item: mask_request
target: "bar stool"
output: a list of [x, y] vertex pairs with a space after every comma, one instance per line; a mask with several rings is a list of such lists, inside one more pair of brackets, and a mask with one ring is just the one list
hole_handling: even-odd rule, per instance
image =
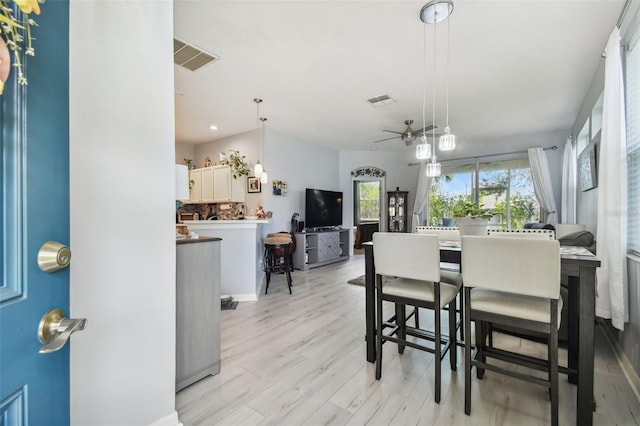
[[291, 276], [292, 266], [290, 256], [292, 249], [293, 240], [290, 234], [287, 233], [269, 234], [264, 242], [264, 270], [267, 282], [265, 290], [265, 294], [267, 294], [271, 276], [271, 273], [285, 273], [290, 294], [292, 294], [292, 280]]

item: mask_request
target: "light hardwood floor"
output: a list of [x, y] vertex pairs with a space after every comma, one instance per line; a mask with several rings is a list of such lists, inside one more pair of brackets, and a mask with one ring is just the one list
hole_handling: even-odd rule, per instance
[[[204, 379], [177, 393], [176, 403], [180, 421], [186, 425], [505, 425], [544, 425], [549, 423], [550, 407], [546, 391], [542, 387], [487, 371], [483, 380], [473, 380], [471, 417], [464, 414], [464, 378], [462, 349], [458, 348], [458, 371], [450, 371], [448, 357], [443, 364], [442, 399], [440, 405], [433, 402], [433, 355], [409, 348], [400, 356], [392, 343], [384, 345], [382, 379], [376, 382], [374, 364], [366, 363], [364, 335], [364, 288], [345, 282], [364, 273], [364, 256], [354, 256], [349, 261], [314, 269], [308, 272], [294, 271], [293, 295], [289, 295], [284, 276], [273, 275], [268, 296], [262, 293], [258, 302], [241, 302], [236, 310], [222, 311], [222, 364], [220, 374]], [[593, 418], [596, 425], [637, 425], [640, 421], [640, 405], [620, 370], [601, 330], [596, 329], [595, 396], [598, 406]], [[575, 425], [576, 388], [560, 375], [560, 425]], [[544, 346], [509, 336], [497, 335], [496, 339], [505, 346], [517, 346], [530, 353], [545, 354]], [[429, 310], [420, 314], [423, 325], [432, 321]], [[560, 349], [561, 364], [565, 363], [566, 351]]]

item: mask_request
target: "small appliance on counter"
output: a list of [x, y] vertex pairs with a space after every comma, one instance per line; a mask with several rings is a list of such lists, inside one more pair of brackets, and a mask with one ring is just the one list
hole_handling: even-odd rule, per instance
[[178, 212], [178, 223], [183, 223], [183, 221], [188, 220], [199, 220], [199, 214], [197, 213], [184, 212], [180, 212], [179, 214]]

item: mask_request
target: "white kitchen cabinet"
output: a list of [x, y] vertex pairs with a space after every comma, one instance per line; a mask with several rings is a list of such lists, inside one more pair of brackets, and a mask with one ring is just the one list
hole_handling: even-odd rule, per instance
[[189, 202], [199, 202], [202, 197], [202, 173], [201, 169], [194, 169], [190, 171], [189, 175], [190, 183], [190, 197]]
[[230, 166], [223, 165], [223, 166], [212, 166], [213, 180], [213, 202], [226, 202], [230, 201], [237, 202], [245, 202], [246, 186], [246, 176], [241, 176], [235, 179], [233, 178]]
[[189, 201], [193, 203], [211, 203], [215, 202], [214, 191], [215, 187], [214, 178], [214, 167], [204, 167], [206, 168], [194, 169], [190, 171], [191, 188]]

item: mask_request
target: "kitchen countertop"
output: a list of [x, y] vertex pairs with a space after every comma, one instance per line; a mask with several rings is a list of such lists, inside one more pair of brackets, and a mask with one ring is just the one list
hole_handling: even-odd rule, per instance
[[245, 219], [243, 220], [187, 220], [183, 221], [184, 224], [191, 225], [213, 224], [217, 225], [232, 224], [266, 224], [270, 223], [270, 219], [257, 219], [253, 220]]
[[221, 241], [222, 239], [223, 238], [213, 237], [203, 237], [195, 238], [193, 239], [187, 236], [186, 238], [180, 239], [176, 239], [176, 244], [201, 243], [200, 242]]

